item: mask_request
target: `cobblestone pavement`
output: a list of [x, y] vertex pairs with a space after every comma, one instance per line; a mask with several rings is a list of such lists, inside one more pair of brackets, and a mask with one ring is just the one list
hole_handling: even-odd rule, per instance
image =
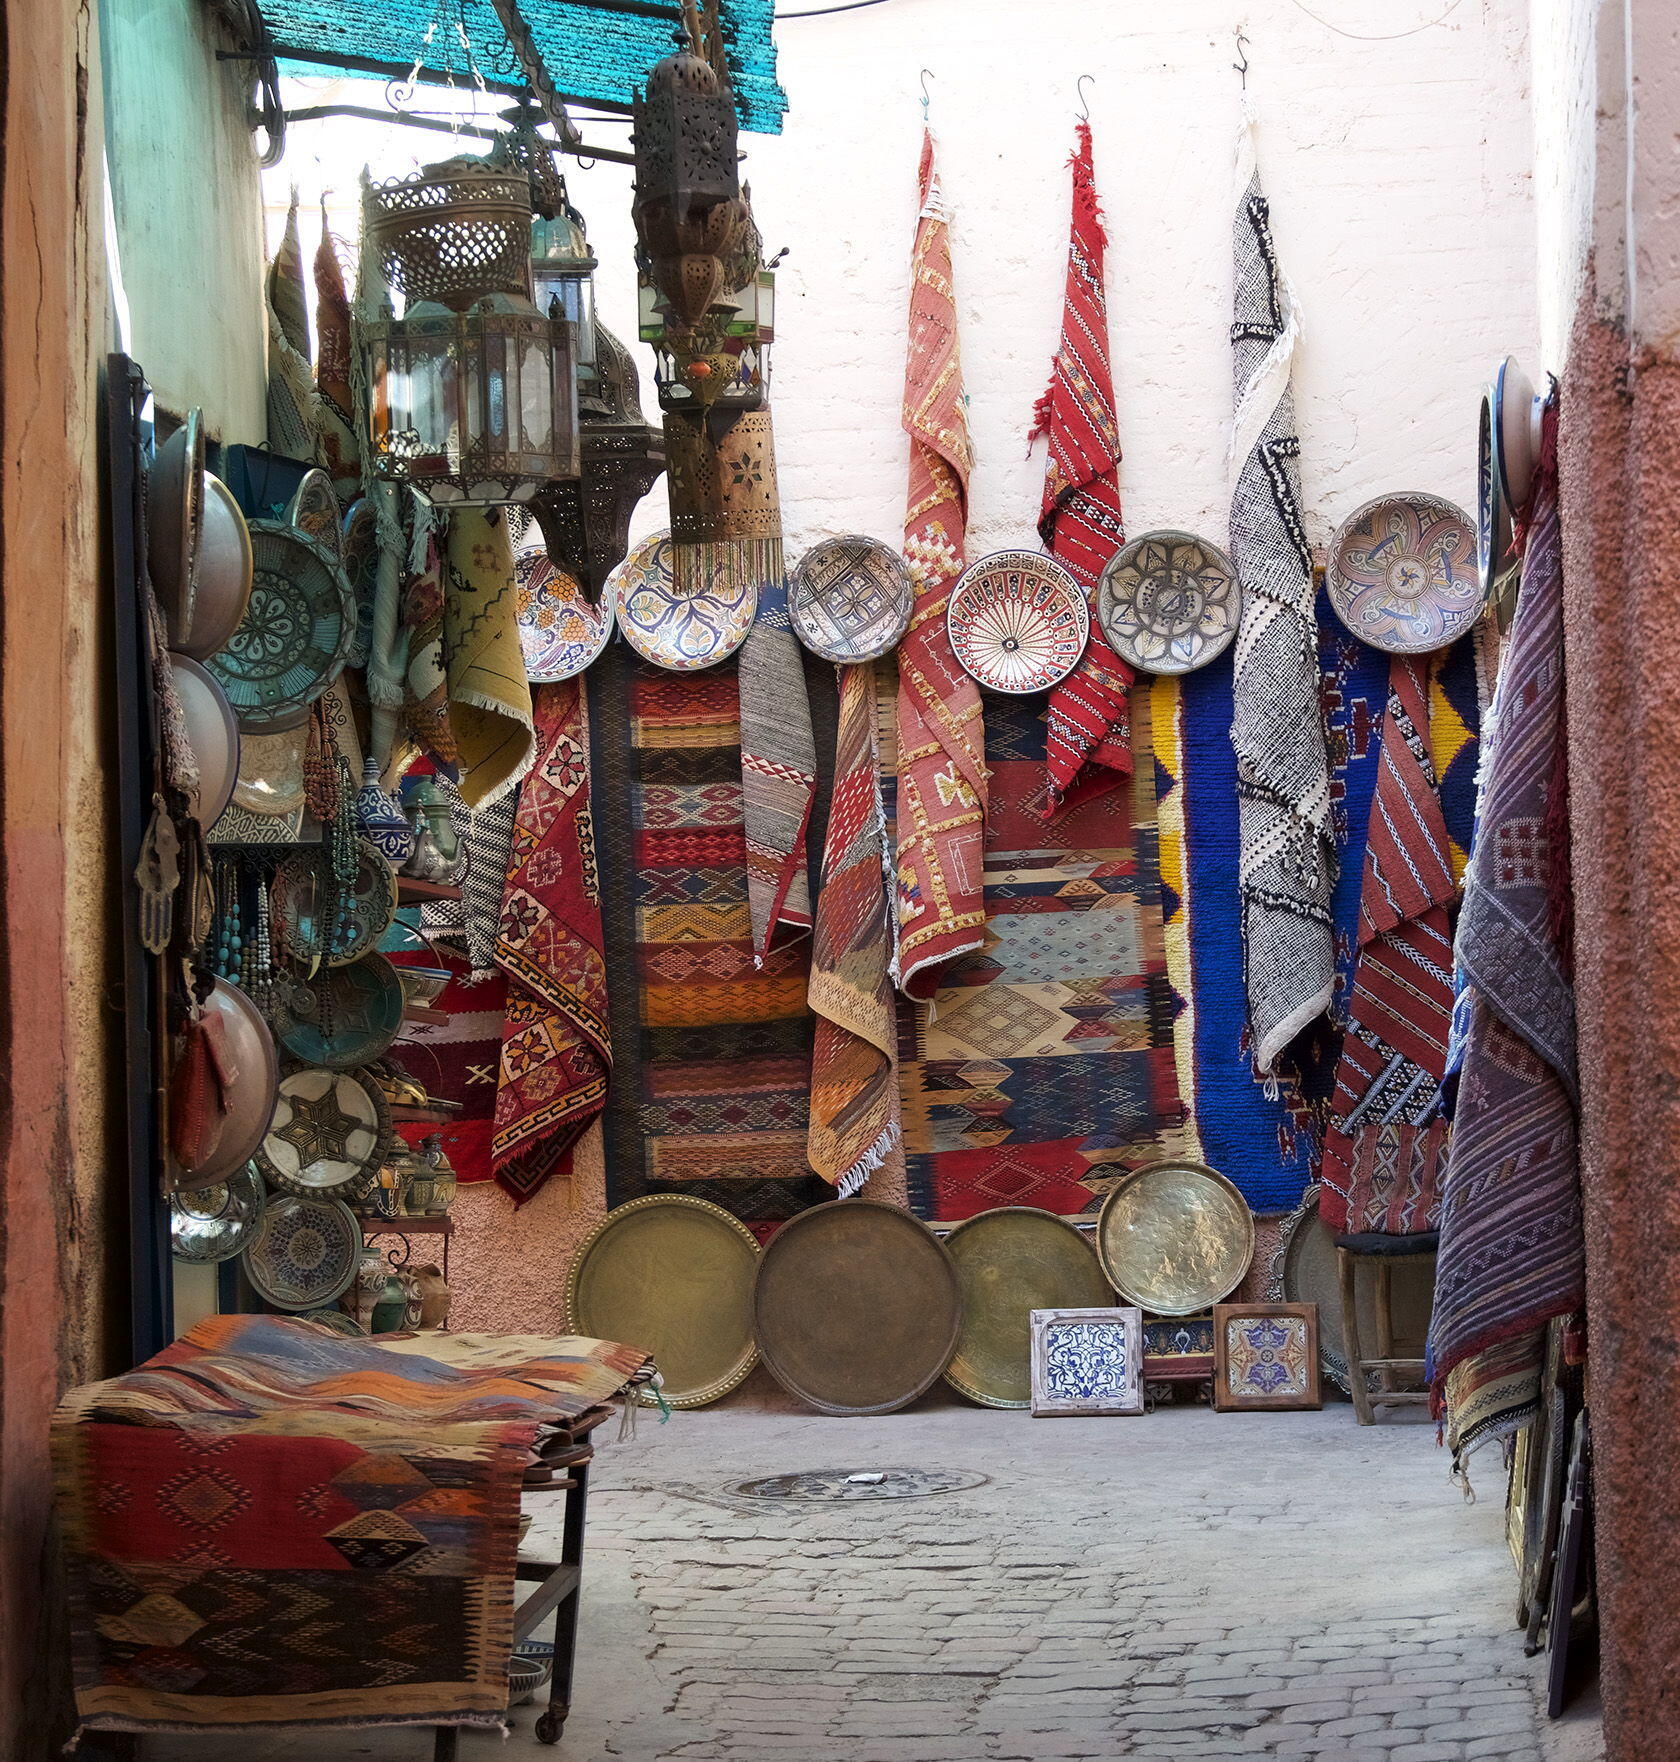
[[[601, 1449], [597, 1460], [576, 1712], [557, 1751], [534, 1744], [531, 1708], [517, 1712], [514, 1753], [568, 1762], [1050, 1762], [1078, 1758], [1304, 1762], [1597, 1762], [1596, 1722], [1549, 1727], [1540, 1707], [1540, 1660], [1525, 1660], [1513, 1625], [1514, 1572], [1502, 1540], [1502, 1488], [1495, 1458], [1477, 1459], [1478, 1504], [1458, 1496], [1429, 1426], [1392, 1423], [1360, 1430], [1345, 1403], [1309, 1414], [1226, 1414], [1175, 1406], [1138, 1419], [1042, 1420], [931, 1398], [908, 1413], [865, 1421], [815, 1418], [755, 1382], [741, 1398]], [[912, 1467], [977, 1469], [992, 1478], [974, 1490], [908, 1501], [789, 1506], [732, 1496], [732, 1481], [799, 1469]], [[412, 1732], [240, 1746], [246, 1761], [328, 1755], [422, 1758], [430, 1746]], [[162, 1762], [225, 1754], [198, 1740], [147, 1747]], [[463, 1738], [463, 1759], [509, 1755], [489, 1738]]]

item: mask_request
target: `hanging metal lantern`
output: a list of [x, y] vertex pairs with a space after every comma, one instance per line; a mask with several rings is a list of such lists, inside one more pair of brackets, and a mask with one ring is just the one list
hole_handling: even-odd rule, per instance
[[527, 502], [552, 478], [576, 478], [580, 464], [574, 341], [570, 320], [540, 311], [530, 293], [531, 183], [526, 172], [488, 159], [456, 159], [425, 168], [416, 176], [367, 188], [364, 221], [389, 283], [408, 300], [404, 313], [361, 326], [368, 390], [371, 464], [375, 476], [407, 484], [435, 504], [455, 506]]
[[563, 314], [572, 325], [577, 379], [580, 401], [597, 394], [599, 383], [596, 332], [596, 307], [593, 273], [599, 262], [590, 251], [580, 214], [568, 204], [554, 218], [538, 218], [533, 222], [531, 265], [533, 295], [538, 309], [551, 317]]
[[657, 64], [649, 74], [646, 91], [632, 106], [636, 177], [632, 214], [647, 275], [660, 292], [676, 329], [701, 323], [725, 283], [723, 260], [736, 246], [745, 215], [740, 196], [737, 143], [738, 124], [730, 86], [706, 60], [686, 47]]
[[763, 263], [761, 237], [750, 215], [750, 196], [743, 201], [744, 219], [734, 247], [720, 262], [719, 289], [706, 313], [696, 323], [678, 323], [659, 287], [645, 268], [639, 284], [639, 338], [653, 346], [660, 408], [685, 413], [715, 412], [726, 415], [762, 408], [767, 400], [770, 372], [770, 346], [774, 339], [775, 272]]
[[591, 598], [597, 598], [610, 572], [627, 555], [630, 515], [666, 466], [662, 431], [646, 423], [640, 404], [637, 370], [626, 348], [602, 325], [597, 330], [598, 371], [595, 393], [583, 397], [581, 409], [583, 470], [580, 481], [550, 483], [539, 495], [533, 507], [550, 559], [580, 582]]

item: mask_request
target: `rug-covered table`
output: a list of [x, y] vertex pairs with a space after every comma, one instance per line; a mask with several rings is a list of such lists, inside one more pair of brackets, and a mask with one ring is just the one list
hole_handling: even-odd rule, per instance
[[273, 1315], [211, 1317], [131, 1373], [72, 1391], [54, 1416], [53, 1439], [57, 1500], [68, 1578], [78, 1712], [85, 1728], [130, 1732], [294, 1726], [345, 1727], [399, 1724], [500, 1728], [506, 1713], [522, 1480], [537, 1440], [614, 1397], [648, 1362], [637, 1348], [580, 1338], [433, 1335], [379, 1343], [347, 1339], [313, 1323]]

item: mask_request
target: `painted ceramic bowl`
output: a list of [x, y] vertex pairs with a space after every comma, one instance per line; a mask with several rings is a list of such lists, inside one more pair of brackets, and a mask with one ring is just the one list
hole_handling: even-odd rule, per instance
[[1496, 369], [1493, 384], [1493, 422], [1498, 437], [1497, 458], [1502, 491], [1509, 508], [1521, 510], [1528, 500], [1540, 452], [1544, 399], [1536, 396], [1532, 380], [1514, 356], [1505, 358]]
[[533, 683], [551, 683], [568, 679], [585, 670], [604, 649], [614, 630], [612, 597], [604, 595], [600, 606], [592, 605], [574, 577], [555, 569], [545, 550], [539, 547], [525, 550], [515, 560], [519, 631], [527, 677]]
[[218, 1264], [242, 1252], [259, 1234], [266, 1209], [265, 1188], [259, 1175], [249, 1163], [230, 1173], [226, 1179], [201, 1188], [176, 1193], [170, 1196], [171, 1242], [173, 1257], [193, 1264]]
[[1180, 675], [1205, 666], [1225, 651], [1240, 625], [1242, 595], [1235, 568], [1223, 550], [1189, 532], [1159, 529], [1142, 535], [1122, 548], [1106, 566], [1098, 584], [1097, 613], [1102, 630], [1116, 653], [1138, 670], [1158, 675]]
[[858, 534], [821, 541], [800, 558], [788, 580], [788, 612], [795, 634], [809, 651], [838, 664], [869, 662], [889, 652], [903, 636], [913, 611], [914, 591], [909, 568], [899, 553], [877, 540]]
[[371, 1190], [382, 1162], [390, 1132], [389, 1110], [379, 1083], [364, 1071], [294, 1070], [281, 1079], [271, 1120], [254, 1160], [270, 1183], [285, 1191], [307, 1195], [331, 1194], [351, 1201]]
[[1089, 634], [1089, 606], [1082, 588], [1067, 570], [1046, 555], [1002, 550], [980, 558], [963, 572], [953, 589], [947, 606], [947, 632], [958, 663], [983, 687], [1005, 694], [1022, 695], [1050, 689], [1070, 672], [1082, 656]]
[[1382, 651], [1406, 654], [1428, 653], [1445, 646], [1469, 629], [1484, 607], [1484, 590], [1477, 566], [1477, 528], [1468, 515], [1440, 498], [1422, 494], [1381, 496], [1363, 505], [1342, 524], [1333, 541], [1327, 587], [1333, 609], [1354, 636]]
[[373, 1063], [388, 1050], [401, 1030], [405, 997], [396, 969], [386, 957], [375, 952], [343, 967], [321, 969], [307, 985], [294, 982], [276, 988], [275, 1027], [284, 1050], [301, 1063], [341, 1070]]
[[741, 647], [751, 629], [757, 610], [757, 584], [747, 582], [726, 593], [683, 593], [678, 590], [672, 574], [672, 541], [667, 531], [643, 539], [609, 577], [606, 590], [623, 637], [641, 658], [671, 670], [694, 671], [718, 664]]
[[261, 1232], [242, 1255], [246, 1274], [258, 1295], [275, 1308], [291, 1311], [314, 1310], [334, 1303], [355, 1281], [362, 1245], [362, 1231], [356, 1215], [342, 1201], [287, 1194], [269, 1200]]

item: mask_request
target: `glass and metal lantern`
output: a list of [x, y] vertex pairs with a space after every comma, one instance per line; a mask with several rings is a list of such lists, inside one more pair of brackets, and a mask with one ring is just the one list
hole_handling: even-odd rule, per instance
[[529, 176], [487, 160], [458, 159], [425, 168], [415, 177], [368, 187], [364, 220], [389, 284], [406, 298], [404, 313], [368, 322], [361, 327], [367, 379], [372, 470], [379, 478], [406, 484], [433, 503], [450, 507], [528, 502], [550, 480], [578, 477], [580, 461], [574, 330], [570, 317], [541, 310], [530, 295], [531, 191]]
[[531, 274], [535, 303], [540, 312], [552, 317], [558, 313], [566, 317], [572, 327], [579, 395], [584, 400], [597, 393], [599, 378], [596, 335], [596, 309], [593, 273], [599, 262], [589, 249], [581, 216], [567, 204], [554, 218], [535, 218], [532, 229]]

